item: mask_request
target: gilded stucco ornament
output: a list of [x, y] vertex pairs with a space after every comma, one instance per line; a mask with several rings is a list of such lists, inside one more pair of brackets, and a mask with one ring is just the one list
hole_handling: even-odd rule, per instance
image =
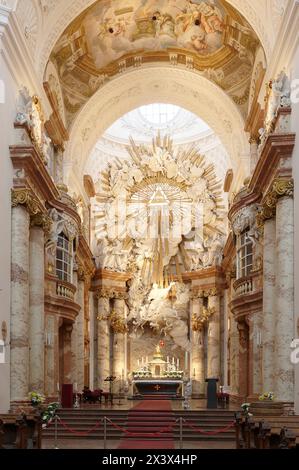
[[51, 231], [51, 229], [53, 221], [48, 215], [41, 213], [39, 213], [31, 217], [30, 224], [32, 226], [37, 226], [42, 227], [46, 234], [49, 234]]
[[18, 207], [16, 206], [21, 205], [25, 206], [31, 216], [39, 214], [41, 212], [41, 208], [38, 200], [34, 197], [29, 189], [12, 189], [11, 194], [11, 201], [12, 207]]
[[262, 227], [265, 221], [274, 217], [276, 213], [276, 205], [279, 198], [284, 197], [293, 197], [294, 189], [294, 184], [293, 179], [285, 180], [287, 179], [277, 179], [273, 181], [272, 187], [265, 197], [261, 209], [257, 215], [257, 226]]
[[196, 332], [197, 331], [201, 331], [206, 323], [207, 323], [216, 310], [215, 307], [203, 307], [201, 313], [198, 315], [194, 313], [192, 316], [192, 330]]
[[123, 334], [128, 333], [129, 329], [123, 317], [114, 310], [110, 311], [112, 312], [106, 314], [106, 315], [100, 313], [97, 318], [98, 321], [109, 321], [111, 327], [114, 332], [115, 333], [119, 333]]
[[217, 296], [219, 296], [221, 292], [220, 291], [217, 287], [213, 287], [215, 288], [206, 289], [202, 289], [198, 288], [199, 289], [194, 289], [191, 295], [191, 299], [196, 299], [200, 298], [200, 299], [212, 297]]

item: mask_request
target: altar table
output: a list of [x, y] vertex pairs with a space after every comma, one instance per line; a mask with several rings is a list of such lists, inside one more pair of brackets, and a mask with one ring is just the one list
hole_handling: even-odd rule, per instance
[[159, 396], [164, 395], [168, 396], [172, 398], [181, 398], [183, 395], [183, 380], [167, 379], [134, 379], [133, 382], [133, 395], [152, 396], [156, 395]]

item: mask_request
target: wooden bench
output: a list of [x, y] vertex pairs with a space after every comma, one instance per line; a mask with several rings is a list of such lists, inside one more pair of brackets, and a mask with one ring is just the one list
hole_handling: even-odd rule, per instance
[[26, 431], [27, 449], [41, 449], [42, 445], [41, 441], [42, 431], [42, 420], [40, 415], [38, 414], [27, 414], [24, 418], [27, 426]]
[[293, 448], [299, 445], [299, 416], [283, 416], [279, 417], [268, 417], [259, 423], [258, 444], [258, 448], [264, 449], [275, 448]]
[[0, 448], [9, 449], [41, 449], [41, 444], [42, 422], [40, 415], [36, 414], [19, 415], [11, 414], [0, 414]]
[[235, 423], [236, 435], [236, 447], [249, 449], [254, 448], [260, 449], [279, 448], [292, 448], [299, 444], [299, 416], [253, 417], [245, 416], [239, 412], [235, 414], [236, 425]]

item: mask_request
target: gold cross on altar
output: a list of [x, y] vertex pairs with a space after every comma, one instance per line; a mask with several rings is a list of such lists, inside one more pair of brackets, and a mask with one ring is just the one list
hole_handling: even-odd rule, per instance
[[157, 390], [155, 391], [159, 391], [161, 387], [157, 384], [157, 385], [153, 387]]

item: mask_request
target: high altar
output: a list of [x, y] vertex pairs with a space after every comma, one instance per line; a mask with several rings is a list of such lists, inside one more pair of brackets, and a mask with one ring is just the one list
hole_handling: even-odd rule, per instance
[[[183, 394], [183, 381], [184, 375], [183, 371], [179, 370], [179, 360], [175, 361], [175, 357], [170, 361], [169, 357], [165, 360], [158, 344], [152, 358], [150, 361], [142, 359], [140, 368], [136, 371], [133, 372], [133, 396], [148, 396], [152, 397], [164, 395], [173, 398], [182, 398]], [[140, 366], [140, 359], [138, 363]]]

